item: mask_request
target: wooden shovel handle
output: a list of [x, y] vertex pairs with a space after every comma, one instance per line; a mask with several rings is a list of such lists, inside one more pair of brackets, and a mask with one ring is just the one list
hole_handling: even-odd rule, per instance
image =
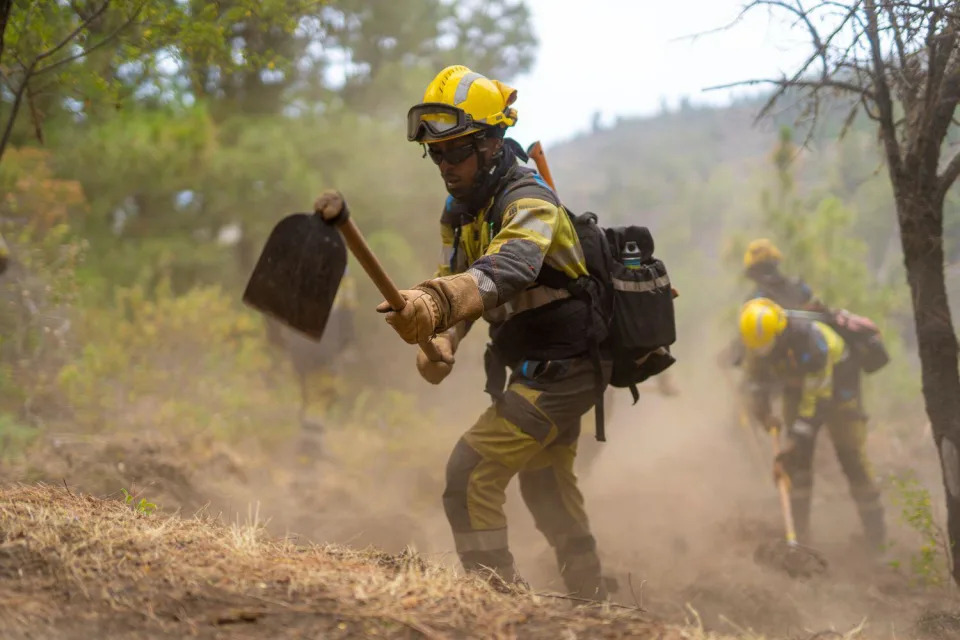
[[338, 228], [350, 250], [374, 284], [394, 310], [401, 310], [407, 303], [400, 293], [398, 289], [366, 242], [353, 220], [349, 219], [339, 224]]
[[[379, 291], [394, 310], [400, 310], [406, 305], [406, 301], [375, 255], [372, 251], [354, 222], [349, 216], [339, 216], [342, 205], [342, 200], [334, 213], [329, 206], [326, 210], [316, 210], [325, 220], [334, 222], [350, 250]], [[434, 343], [429, 339], [418, 344], [431, 362], [440, 362], [442, 358]]]
[[[786, 476], [781, 474], [777, 479], [777, 484], [781, 505], [781, 509], [783, 517], [787, 543], [793, 545], [797, 545], [797, 539], [795, 526], [790, 499], [790, 493], [789, 480]], [[770, 430], [772, 437], [772, 446], [775, 458], [779, 455], [781, 451], [779, 439], [780, 433], [780, 427], [775, 427]]]
[[556, 187], [541, 144], [539, 141], [535, 141], [527, 150], [528, 155], [535, 163], [540, 174], [553, 190], [556, 192]]

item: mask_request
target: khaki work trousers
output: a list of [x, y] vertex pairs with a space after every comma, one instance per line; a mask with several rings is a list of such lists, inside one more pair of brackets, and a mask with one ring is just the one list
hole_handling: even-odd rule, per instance
[[[885, 517], [879, 488], [866, 452], [867, 432], [866, 417], [862, 410], [859, 373], [854, 363], [843, 362], [834, 371], [835, 382], [833, 398], [820, 404], [813, 419], [808, 421], [794, 422], [789, 434], [794, 443], [795, 449], [786, 461], [786, 470], [791, 480], [791, 499], [798, 537], [803, 543], [809, 536], [811, 503], [813, 487], [813, 459], [818, 431], [826, 426], [843, 472], [847, 479], [851, 495], [857, 507], [868, 545], [874, 550], [881, 550], [886, 539]], [[786, 415], [788, 420], [794, 416]]]
[[513, 555], [509, 551], [506, 516], [503, 509], [507, 485], [515, 475], [519, 476], [521, 494], [539, 529], [553, 548], [568, 591], [592, 598], [605, 598], [600, 562], [573, 467], [581, 418], [595, 403], [595, 370], [589, 359], [542, 362], [524, 361], [514, 370], [503, 398], [492, 405], [458, 441], [448, 461], [443, 502], [462, 564], [467, 571], [495, 570], [508, 583], [516, 579]]

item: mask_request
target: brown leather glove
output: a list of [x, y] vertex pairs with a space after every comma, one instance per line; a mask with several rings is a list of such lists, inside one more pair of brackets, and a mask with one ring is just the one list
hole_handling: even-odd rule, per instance
[[432, 341], [441, 355], [441, 361], [433, 363], [421, 349], [418, 350], [416, 361], [417, 368], [421, 376], [428, 382], [435, 385], [439, 384], [450, 374], [455, 360], [454, 356], [458, 342], [453, 329], [437, 335]]
[[775, 483], [780, 481], [781, 478], [785, 478], [789, 483], [790, 477], [789, 470], [793, 467], [794, 457], [796, 453], [796, 443], [792, 438], [788, 438], [786, 442], [775, 459], [773, 473]]
[[444, 331], [464, 321], [474, 321], [482, 315], [484, 308], [477, 282], [469, 272], [431, 279], [414, 288], [430, 293], [437, 304], [439, 313], [436, 322], [436, 330]]
[[775, 430], [782, 433], [782, 421], [777, 417], [773, 415], [768, 415], [760, 420], [760, 422], [764, 429], [768, 432]]
[[400, 290], [400, 294], [407, 301], [402, 310], [393, 310], [388, 302], [384, 301], [377, 306], [376, 311], [386, 314], [386, 322], [391, 325], [404, 341], [411, 344], [416, 344], [430, 339], [437, 330], [437, 320], [440, 314], [437, 304], [433, 296], [420, 288], [410, 290]]
[[386, 313], [386, 320], [406, 342], [414, 344], [424, 341], [439, 331], [444, 331], [464, 321], [473, 321], [480, 317], [484, 310], [483, 304], [477, 283], [471, 275], [465, 273], [436, 278], [424, 282], [410, 290], [401, 290], [400, 293], [408, 303], [399, 311], [392, 310], [388, 302], [382, 302], [377, 308], [377, 312]]

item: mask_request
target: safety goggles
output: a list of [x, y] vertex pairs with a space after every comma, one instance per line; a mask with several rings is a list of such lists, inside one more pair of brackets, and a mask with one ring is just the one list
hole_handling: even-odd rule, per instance
[[451, 165], [457, 165], [463, 162], [477, 151], [474, 142], [455, 147], [451, 149], [442, 150], [433, 146], [427, 145], [427, 154], [435, 164], [439, 166], [444, 161]]
[[407, 119], [407, 134], [408, 140], [422, 143], [449, 139], [487, 125], [483, 123], [475, 122], [472, 117], [460, 108], [442, 103], [422, 103], [412, 107], [408, 112]]

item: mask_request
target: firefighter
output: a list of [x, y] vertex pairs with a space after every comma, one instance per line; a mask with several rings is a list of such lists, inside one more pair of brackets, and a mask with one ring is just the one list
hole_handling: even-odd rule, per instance
[[555, 283], [588, 276], [586, 260], [570, 217], [548, 185], [533, 171], [517, 164], [527, 158], [520, 145], [504, 134], [516, 121], [516, 90], [460, 65], [443, 69], [427, 87], [422, 101], [408, 111], [408, 140], [423, 145], [424, 153], [437, 167], [448, 194], [440, 219], [442, 257], [436, 276], [402, 293], [408, 304], [397, 312], [384, 303], [377, 308], [405, 341], [414, 344], [432, 338], [444, 357], [433, 363], [421, 349], [417, 357], [417, 369], [426, 380], [437, 385], [452, 371], [457, 346], [480, 316], [490, 324], [490, 343], [486, 357], [488, 384], [493, 403], [460, 438], [448, 460], [443, 503], [461, 563], [467, 571], [492, 571], [491, 578], [509, 583], [521, 582], [509, 547], [504, 506], [506, 486], [515, 475], [519, 478], [520, 492], [538, 527], [553, 548], [567, 591], [586, 598], [603, 599], [607, 596], [600, 560], [573, 469], [581, 420], [610, 378], [610, 359], [591, 358], [587, 323], [593, 310], [588, 302]]
[[826, 307], [813, 294], [809, 286], [800, 278], [791, 278], [780, 272], [780, 264], [783, 257], [781, 252], [768, 238], [759, 238], [750, 242], [745, 252], [743, 261], [744, 275], [753, 283], [754, 288], [747, 299], [762, 298], [770, 299], [785, 309], [816, 311], [825, 311]]
[[[824, 322], [791, 316], [789, 312], [768, 298], [755, 298], [744, 304], [739, 318], [740, 334], [746, 353], [744, 368], [752, 389], [751, 407], [757, 422], [770, 428], [781, 424], [786, 425], [787, 443], [777, 461], [777, 473], [785, 473], [791, 481], [791, 499], [798, 537], [801, 543], [809, 538], [813, 478], [812, 469], [816, 438], [821, 428], [826, 426], [858, 511], [869, 548], [875, 552], [881, 551], [885, 543], [884, 513], [879, 490], [866, 454], [867, 425], [861, 398], [860, 366], [841, 336]], [[782, 389], [782, 416], [776, 417], [772, 413], [771, 380]]]

